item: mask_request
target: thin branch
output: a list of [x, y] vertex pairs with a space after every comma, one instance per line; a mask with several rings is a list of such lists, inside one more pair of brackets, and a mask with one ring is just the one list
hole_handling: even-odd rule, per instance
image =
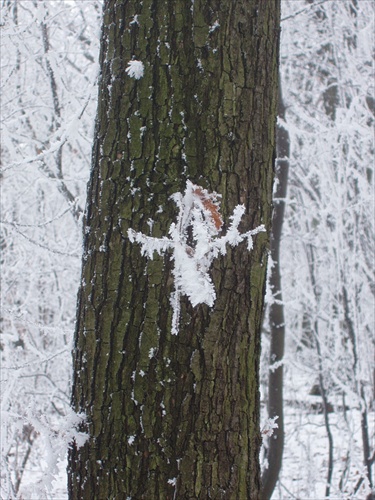
[[42, 22], [41, 25], [43, 44], [45, 55], [47, 71], [48, 73], [53, 100], [53, 104], [55, 115], [59, 118], [61, 118], [61, 108], [58, 96], [57, 90], [57, 86], [53, 70], [50, 61], [48, 53], [50, 48], [49, 39], [47, 30], [47, 26], [45, 22]]
[[51, 248], [33, 239], [26, 235], [21, 231], [20, 231], [15, 223], [9, 223], [19, 235], [20, 235], [28, 241], [33, 244], [37, 246], [54, 254], [59, 255], [76, 258], [79, 257], [79, 253], [70, 253], [64, 252], [54, 249]]
[[292, 14], [281, 19], [281, 22], [283, 22], [292, 18], [294, 18], [303, 13], [313, 8], [332, 0], [322, 0], [319, 2], [317, 2], [310, 5], [299, 10]]
[[37, 224], [26, 224], [10, 222], [5, 220], [0, 220], [0, 223], [6, 225], [10, 225], [17, 224], [17, 227], [34, 228], [40, 227], [44, 227], [61, 218], [69, 212], [72, 210], [68, 208], [62, 212], [55, 217], [44, 222]]

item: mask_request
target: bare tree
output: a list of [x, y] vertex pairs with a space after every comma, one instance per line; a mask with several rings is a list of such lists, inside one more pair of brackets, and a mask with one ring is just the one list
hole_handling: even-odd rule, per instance
[[271, 246], [271, 264], [269, 285], [271, 289], [272, 298], [268, 308], [270, 336], [268, 391], [267, 396], [268, 418], [277, 420], [277, 426], [270, 437], [266, 446], [266, 458], [268, 463], [262, 475], [262, 495], [264, 499], [270, 499], [277, 482], [281, 468], [284, 445], [284, 420], [283, 399], [284, 373], [285, 325], [284, 308], [281, 281], [281, 267], [280, 256], [282, 236], [282, 227], [284, 219], [285, 201], [287, 190], [289, 163], [289, 151], [290, 147], [289, 136], [285, 123], [285, 107], [282, 99], [281, 86], [279, 89], [277, 139], [277, 153], [275, 186], [273, 198], [274, 204], [272, 223]]
[[[288, 384], [305, 379], [318, 386], [317, 397], [322, 401], [304, 407], [304, 425], [311, 417], [325, 429], [327, 446], [325, 458], [312, 449], [308, 462], [326, 479], [319, 486], [320, 495], [333, 496], [354, 494], [365, 496], [372, 483], [372, 431], [369, 426], [368, 415], [373, 395], [372, 383], [374, 344], [373, 338], [374, 298], [373, 149], [373, 74], [372, 59], [374, 7], [370, 2], [341, 2], [287, 3], [281, 64], [288, 131], [291, 139], [290, 179], [281, 258], [285, 288], [288, 294], [284, 309], [289, 337], [287, 360]], [[310, 476], [297, 495], [314, 495], [319, 483]], [[289, 419], [286, 432], [297, 434], [303, 430]], [[322, 412], [323, 417], [310, 416], [306, 409]], [[310, 433], [301, 444], [308, 451]], [[354, 440], [360, 442], [360, 446], [353, 446]], [[291, 395], [291, 386], [285, 389]]]

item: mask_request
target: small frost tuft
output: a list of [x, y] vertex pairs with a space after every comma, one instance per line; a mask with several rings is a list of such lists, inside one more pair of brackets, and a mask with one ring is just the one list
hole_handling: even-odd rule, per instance
[[278, 428], [278, 423], [277, 425], [276, 420], [280, 417], [276, 416], [272, 418], [269, 418], [266, 420], [262, 430], [261, 433], [263, 435], [270, 437], [273, 435], [274, 431], [274, 429]]
[[218, 20], [217, 19], [211, 27], [210, 26], [209, 32], [210, 34], [214, 32], [215, 31], [220, 28], [220, 25]]
[[140, 61], [136, 60], [132, 60], [128, 62], [128, 66], [125, 70], [129, 77], [134, 78], [138, 80], [143, 77], [144, 73], [144, 64]]

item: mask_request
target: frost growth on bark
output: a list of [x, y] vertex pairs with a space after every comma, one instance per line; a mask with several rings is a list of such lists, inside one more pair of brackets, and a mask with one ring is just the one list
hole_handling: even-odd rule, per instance
[[171, 249], [175, 266], [173, 271], [175, 290], [171, 298], [173, 310], [172, 329], [172, 334], [178, 334], [180, 307], [180, 295], [186, 295], [193, 307], [204, 303], [212, 307], [216, 297], [215, 289], [209, 272], [213, 259], [226, 253], [226, 245], [236, 246], [246, 239], [249, 252], [253, 246], [252, 236], [265, 231], [264, 224], [243, 234], [239, 232], [238, 227], [245, 210], [245, 205], [238, 205], [234, 208], [229, 227], [225, 235], [219, 236], [223, 223], [220, 213], [220, 196], [216, 192], [211, 193], [188, 180], [184, 194], [176, 193], [171, 197], [178, 207], [179, 211], [176, 222], [171, 224], [169, 230], [169, 237], [156, 238], [148, 236], [129, 228], [128, 233], [129, 241], [139, 243], [142, 248], [142, 253], [152, 259], [155, 251], [160, 255]]
[[144, 64], [140, 61], [136, 60], [132, 60], [128, 62], [128, 66], [125, 70], [128, 75], [132, 78], [137, 79], [137, 80], [143, 77], [144, 71]]

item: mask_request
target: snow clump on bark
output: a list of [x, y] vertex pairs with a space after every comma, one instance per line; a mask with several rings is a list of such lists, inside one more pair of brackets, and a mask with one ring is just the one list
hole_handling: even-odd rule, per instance
[[144, 65], [141, 61], [137, 60], [132, 60], [128, 62], [128, 66], [125, 70], [128, 75], [132, 78], [134, 78], [138, 80], [143, 77], [144, 71]]

